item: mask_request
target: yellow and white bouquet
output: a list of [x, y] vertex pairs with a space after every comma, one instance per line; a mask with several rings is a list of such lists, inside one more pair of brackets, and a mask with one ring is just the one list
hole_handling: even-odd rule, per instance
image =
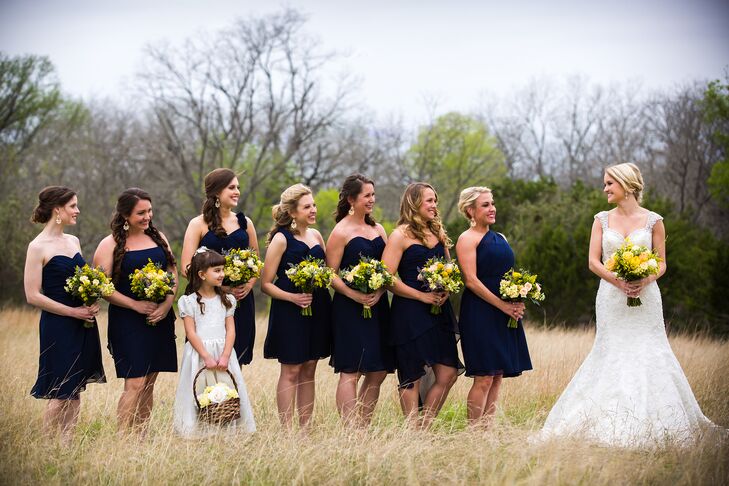
[[224, 280], [224, 284], [232, 287], [243, 285], [252, 279], [260, 277], [264, 264], [255, 251], [250, 247], [245, 249], [232, 249], [224, 252], [225, 260], [224, 272], [225, 276]]
[[[380, 260], [363, 256], [357, 264], [345, 270], [340, 271], [340, 276], [346, 285], [368, 295], [384, 286], [394, 285], [394, 277], [388, 270], [386, 265]], [[365, 318], [372, 318], [371, 308], [364, 304], [362, 315]]]
[[[545, 299], [545, 295], [542, 291], [541, 286], [537, 281], [538, 275], [529, 273], [528, 271], [521, 269], [517, 270], [511, 269], [505, 273], [500, 282], [499, 289], [500, 297], [504, 300], [511, 302], [523, 302], [530, 301], [538, 305]], [[517, 328], [518, 323], [514, 318], [510, 318], [507, 324], [508, 328]]]
[[[296, 265], [289, 264], [291, 267], [285, 273], [292, 283], [304, 293], [312, 293], [314, 289], [321, 288], [321, 289], [329, 287], [334, 274], [332, 269], [327, 267], [323, 259], [317, 259], [310, 255]], [[312, 310], [310, 305], [300, 311], [302, 316], [312, 316]]]
[[[419, 269], [418, 280], [424, 282], [430, 291], [443, 291], [454, 294], [462, 290], [464, 285], [460, 269], [454, 261], [448, 261], [441, 257], [433, 257], [426, 261], [423, 269]], [[440, 306], [433, 304], [430, 310], [432, 314], [440, 314], [442, 310]]]
[[[604, 265], [607, 270], [615, 274], [617, 278], [628, 282], [642, 279], [650, 275], [658, 274], [659, 270], [659, 262], [663, 260], [655, 253], [646, 247], [632, 244], [629, 238], [625, 238], [623, 245], [606, 260]], [[639, 297], [627, 297], [627, 306], [634, 307], [643, 305]]]
[[220, 382], [213, 385], [206, 387], [203, 393], [197, 395], [197, 399], [200, 407], [202, 409], [212, 404], [219, 404], [227, 400], [240, 398], [238, 392], [225, 383]]
[[[131, 281], [131, 291], [140, 299], [158, 303], [162, 302], [167, 296], [174, 293], [175, 279], [172, 273], [162, 269], [160, 265], [155, 263], [149, 258], [147, 263], [142, 269], [135, 269], [134, 273], [128, 276]], [[147, 322], [151, 325], [155, 325], [154, 324]]]
[[[76, 266], [73, 275], [67, 278], [64, 288], [67, 293], [76, 298], [82, 301], [84, 305], [89, 306], [94, 304], [102, 297], [108, 297], [114, 292], [115, 288], [113, 284], [100, 267], [93, 268], [86, 264], [82, 267]], [[94, 326], [94, 321], [84, 321], [84, 327], [90, 328]]]

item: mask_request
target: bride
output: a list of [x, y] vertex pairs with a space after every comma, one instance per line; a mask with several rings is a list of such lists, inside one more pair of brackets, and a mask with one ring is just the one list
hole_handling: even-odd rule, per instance
[[[666, 441], [684, 442], [696, 437], [701, 427], [712, 424], [702, 413], [685, 376], [669, 344], [664, 326], [661, 295], [656, 280], [665, 273], [665, 229], [661, 216], [640, 206], [643, 181], [638, 167], [631, 162], [607, 167], [604, 177], [604, 190], [608, 202], [618, 207], [597, 214], [592, 229], [589, 251], [589, 269], [601, 278], [596, 300], [596, 334], [593, 348], [549, 414], [541, 433], [542, 438], [561, 436], [577, 436], [607, 445], [631, 447], [646, 447]], [[633, 282], [622, 281], [604, 267], [603, 262], [622, 245], [627, 236], [632, 243], [653, 248], [662, 259], [658, 274]], [[638, 307], [627, 307], [627, 297], [640, 297], [642, 305]]]

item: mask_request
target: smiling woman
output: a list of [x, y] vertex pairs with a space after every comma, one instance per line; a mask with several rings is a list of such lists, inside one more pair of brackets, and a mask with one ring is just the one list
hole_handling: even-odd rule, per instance
[[65, 234], [63, 229], [68, 225], [75, 225], [80, 212], [76, 193], [67, 187], [52, 186], [44, 189], [39, 193], [37, 206], [32, 217], [32, 222], [45, 224], [44, 229], [28, 246], [24, 278], [24, 284], [27, 301], [42, 310], [40, 322], [40, 352], [37, 380], [31, 392], [34, 398], [49, 399], [44, 418], [44, 427], [48, 433], [60, 429], [64, 443], [70, 440], [80, 412], [80, 394], [88, 383], [101, 383], [106, 382], [102, 364], [98, 327], [83, 324], [87, 321], [95, 322], [95, 316], [99, 309], [98, 304], [87, 306], [65, 291], [66, 279], [74, 274], [74, 269], [85, 265], [78, 239], [74, 236]]
[[[166, 238], [153, 224], [152, 200], [148, 193], [138, 188], [126, 189], [119, 197], [111, 224], [112, 234], [101, 240], [94, 257], [94, 263], [112, 271], [110, 275], [116, 286], [116, 291], [106, 299], [110, 302], [108, 334], [109, 348], [113, 357], [117, 376], [124, 379], [124, 391], [119, 401], [118, 420], [120, 429], [138, 428], [144, 434], [152, 410], [154, 385], [159, 372], [177, 372], [177, 362], [174, 329], [175, 314], [171, 309], [177, 285], [176, 261], [171, 252]], [[129, 275], [147, 265], [149, 261], [173, 274], [175, 281], [171, 293], [160, 303], [137, 299], [131, 289]]]

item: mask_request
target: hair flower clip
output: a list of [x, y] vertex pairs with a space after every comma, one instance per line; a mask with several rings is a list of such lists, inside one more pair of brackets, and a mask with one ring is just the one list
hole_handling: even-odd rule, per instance
[[204, 253], [208, 251], [209, 251], [207, 247], [203, 246], [202, 246], [196, 250], [195, 252], [196, 256], [198, 254]]

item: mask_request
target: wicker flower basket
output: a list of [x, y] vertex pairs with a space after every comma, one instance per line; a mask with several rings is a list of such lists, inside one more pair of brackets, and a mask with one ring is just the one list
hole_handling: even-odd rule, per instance
[[[239, 398], [229, 398], [219, 403], [211, 403], [205, 407], [201, 407], [197, 397], [196, 388], [197, 381], [202, 372], [208, 368], [204, 367], [196, 373], [192, 386], [192, 391], [195, 402], [198, 408], [198, 417], [200, 421], [214, 425], [224, 425], [236, 419], [240, 418], [240, 402]], [[225, 370], [230, 377], [236, 391], [238, 391], [238, 386], [232, 374], [227, 370]]]

